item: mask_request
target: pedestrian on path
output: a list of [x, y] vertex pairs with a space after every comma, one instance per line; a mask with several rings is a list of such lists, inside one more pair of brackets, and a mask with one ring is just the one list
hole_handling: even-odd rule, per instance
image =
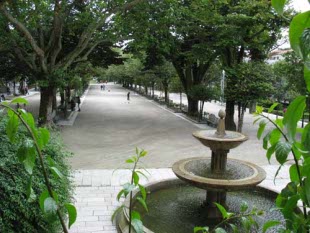
[[80, 101], [80, 96], [77, 96], [76, 99], [76, 101], [78, 105], [78, 111], [80, 112], [81, 111], [80, 107], [81, 99]]
[[74, 111], [75, 110], [75, 106], [76, 104], [73, 98], [72, 98], [70, 102], [71, 111]]
[[130, 92], [128, 92], [127, 95], [127, 100], [130, 101]]
[[99, 86], [101, 87], [101, 90], [103, 90], [103, 85]]

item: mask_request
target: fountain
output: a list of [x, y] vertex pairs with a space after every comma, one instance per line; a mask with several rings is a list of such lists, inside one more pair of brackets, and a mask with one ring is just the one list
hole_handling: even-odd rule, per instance
[[[222, 220], [222, 215], [214, 203], [218, 203], [225, 207], [230, 212], [239, 212], [242, 201], [246, 201], [251, 208], [258, 204], [259, 208], [266, 211], [275, 208], [274, 201], [276, 197], [276, 193], [256, 186], [265, 179], [266, 175], [264, 170], [252, 163], [234, 159], [227, 159], [229, 150], [235, 148], [248, 139], [247, 136], [237, 132], [225, 131], [225, 126], [224, 121], [225, 113], [222, 109], [219, 113], [220, 120], [216, 130], [205, 130], [193, 132], [193, 136], [199, 140], [202, 144], [210, 148], [212, 152], [211, 158], [203, 157], [199, 157], [184, 159], [177, 162], [173, 165], [172, 170], [179, 179], [167, 180], [146, 186], [149, 194], [147, 201], [149, 208], [149, 212], [145, 212], [137, 203], [135, 207], [142, 215], [142, 220], [145, 226], [145, 232], [166, 233], [185, 233], [193, 231], [194, 226], [213, 226]], [[119, 228], [121, 232], [127, 232], [128, 228], [128, 212], [124, 211], [120, 217], [118, 223]], [[275, 211], [272, 213], [268, 213], [265, 220], [258, 220], [259, 224], [263, 224], [266, 219], [283, 219], [279, 211]], [[126, 200], [124, 205], [128, 205], [128, 200]]]

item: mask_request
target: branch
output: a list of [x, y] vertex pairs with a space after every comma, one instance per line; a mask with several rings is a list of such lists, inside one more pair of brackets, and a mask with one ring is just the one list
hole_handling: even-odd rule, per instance
[[33, 49], [40, 57], [44, 57], [44, 52], [37, 44], [35, 40], [32, 36], [31, 34], [25, 26], [11, 15], [4, 7], [4, 5], [0, 5], [0, 11], [12, 24], [16, 26], [17, 30], [19, 30], [25, 37], [31, 45]]

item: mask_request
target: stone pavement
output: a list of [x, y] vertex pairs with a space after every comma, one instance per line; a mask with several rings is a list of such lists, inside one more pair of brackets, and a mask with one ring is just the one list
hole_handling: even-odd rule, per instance
[[[122, 187], [123, 184], [129, 181], [130, 177], [130, 171], [122, 169], [120, 170], [112, 170], [106, 169], [104, 170], [77, 170], [74, 174], [74, 181], [76, 186], [75, 193], [75, 204], [78, 214], [77, 221], [70, 230], [70, 233], [117, 233], [116, 226], [112, 223], [111, 218], [114, 210], [121, 205], [116, 199], [117, 194]], [[275, 165], [262, 166], [267, 174], [267, 178], [259, 185], [279, 192], [289, 181], [289, 177], [288, 166], [284, 166], [281, 170], [274, 185], [273, 178], [278, 167]], [[147, 169], [150, 174], [148, 180], [141, 177], [141, 183], [153, 182], [171, 178], [176, 178], [171, 169], [165, 168], [160, 169]]]

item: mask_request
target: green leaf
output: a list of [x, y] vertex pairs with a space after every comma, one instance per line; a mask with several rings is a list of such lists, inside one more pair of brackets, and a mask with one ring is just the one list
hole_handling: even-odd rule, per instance
[[18, 129], [19, 121], [18, 116], [16, 114], [12, 114], [14, 115], [11, 115], [7, 124], [6, 131], [8, 137], [11, 143], [13, 143], [15, 140], [16, 134]]
[[264, 109], [262, 106], [258, 106], [257, 104], [256, 109], [256, 114], [262, 114]]
[[117, 200], [119, 201], [123, 194], [125, 194], [125, 192], [122, 188], [122, 191], [121, 189], [117, 195]]
[[133, 180], [135, 185], [138, 185], [139, 183], [139, 174], [138, 176], [137, 172], [134, 171], [133, 174]]
[[49, 196], [48, 190], [46, 190], [42, 192], [39, 198], [39, 204], [42, 211], [44, 211], [44, 202]]
[[140, 157], [142, 157], [146, 156], [148, 152], [144, 150], [143, 149], [140, 153]]
[[304, 78], [308, 92], [310, 92], [310, 69], [305, 66], [304, 69]]
[[304, 181], [304, 192], [308, 202], [308, 207], [310, 204], [310, 179], [308, 176]]
[[133, 218], [131, 224], [134, 229], [136, 233], [144, 233], [143, 226], [143, 224], [141, 220], [139, 219], [137, 219]]
[[273, 145], [277, 144], [281, 137], [281, 131], [280, 133], [279, 129], [276, 128], [272, 130], [270, 134], [270, 138], [269, 141], [271, 145]]
[[124, 162], [129, 163], [133, 163], [135, 162], [131, 159], [128, 159]]
[[140, 185], [138, 185], [139, 187], [140, 192], [143, 199], [146, 200], [146, 191], [144, 186]]
[[67, 210], [69, 219], [69, 230], [71, 226], [75, 223], [77, 216], [77, 212], [75, 206], [69, 203], [67, 203], [64, 205]]
[[39, 136], [42, 142], [42, 148], [48, 144], [50, 137], [50, 132], [45, 128], [39, 128]]
[[247, 211], [248, 209], [248, 204], [246, 202], [242, 202], [240, 209], [241, 212], [243, 213]]
[[290, 24], [289, 35], [290, 43], [291, 47], [300, 58], [303, 58], [303, 56], [300, 41], [301, 37], [303, 33], [306, 28], [310, 28], [310, 11], [306, 11], [308, 12], [301, 13], [296, 15], [293, 19]]
[[264, 131], [265, 127], [267, 123], [266, 121], [260, 121], [259, 126], [259, 128], [257, 132], [257, 138], [260, 139], [262, 134]]
[[55, 214], [57, 210], [57, 206], [56, 202], [53, 198], [49, 197], [47, 197], [44, 201], [44, 213], [49, 214]]
[[280, 104], [279, 103], [275, 103], [268, 109], [268, 113], [271, 113], [275, 108], [276, 107]]
[[288, 154], [290, 153], [291, 149], [291, 145], [289, 143], [280, 141], [280, 142], [277, 143], [275, 147], [275, 153], [277, 161], [282, 165], [287, 161]]
[[253, 125], [262, 118], [263, 117], [258, 117], [254, 120]]
[[286, 3], [286, 0], [272, 0], [271, 2], [273, 7], [278, 14], [282, 15], [283, 13], [284, 7]]
[[217, 233], [227, 233], [224, 229], [219, 227], [220, 228], [216, 228], [214, 232]]
[[229, 224], [233, 231], [233, 233], [238, 233], [239, 231], [236, 225], [232, 224]]
[[306, 151], [310, 151], [310, 124], [307, 124], [303, 131], [302, 136], [301, 142], [302, 144], [302, 149]]
[[144, 199], [140, 197], [137, 197], [137, 199], [141, 204], [148, 213], [148, 208], [146, 203]]
[[270, 220], [266, 222], [265, 223], [263, 226], [263, 233], [267, 233], [266, 232], [268, 229], [278, 225], [282, 223], [281, 222], [276, 220]]
[[62, 173], [57, 169], [59, 168], [54, 167], [50, 167], [52, 174], [57, 178], [62, 179], [64, 177]]
[[126, 206], [122, 205], [118, 207], [113, 213], [111, 217], [111, 221], [114, 222], [115, 218], [125, 207]]
[[222, 215], [223, 218], [225, 219], [229, 217], [229, 214], [223, 206], [218, 203], [214, 203], [220, 211]]
[[123, 191], [124, 189], [125, 198], [133, 189], [134, 191], [135, 185], [128, 183], [127, 183], [123, 185]]
[[308, 60], [310, 49], [310, 32], [309, 28], [306, 28], [303, 32], [301, 37], [300, 38], [300, 46], [303, 57], [304, 62], [305, 66], [309, 69], [309, 60]]
[[11, 104], [16, 104], [14, 103], [18, 104], [16, 103], [23, 104], [28, 104], [28, 101], [26, 99], [19, 97], [14, 99], [11, 101]]
[[209, 232], [209, 227], [205, 226], [207, 227], [195, 227], [194, 229], [194, 233], [205, 233]]
[[29, 181], [28, 179], [26, 191], [27, 199], [29, 202], [33, 202], [36, 198], [36, 196], [33, 189], [32, 188], [32, 176], [30, 176]]
[[266, 153], [266, 157], [267, 157], [269, 164], [270, 162], [270, 160], [273, 153], [275, 152], [276, 145], [277, 144], [273, 145], [270, 147], [268, 149]]
[[288, 107], [283, 119], [283, 123], [287, 130], [288, 136], [291, 141], [294, 141], [298, 121], [300, 120], [303, 114], [304, 110], [306, 106], [306, 97], [304, 96], [298, 96]]
[[271, 132], [268, 132], [263, 138], [263, 147], [266, 151], [268, 148], [268, 144], [270, 137]]
[[296, 164], [294, 164], [290, 166], [289, 172], [291, 181], [294, 181], [299, 182], [299, 179], [297, 169]]

